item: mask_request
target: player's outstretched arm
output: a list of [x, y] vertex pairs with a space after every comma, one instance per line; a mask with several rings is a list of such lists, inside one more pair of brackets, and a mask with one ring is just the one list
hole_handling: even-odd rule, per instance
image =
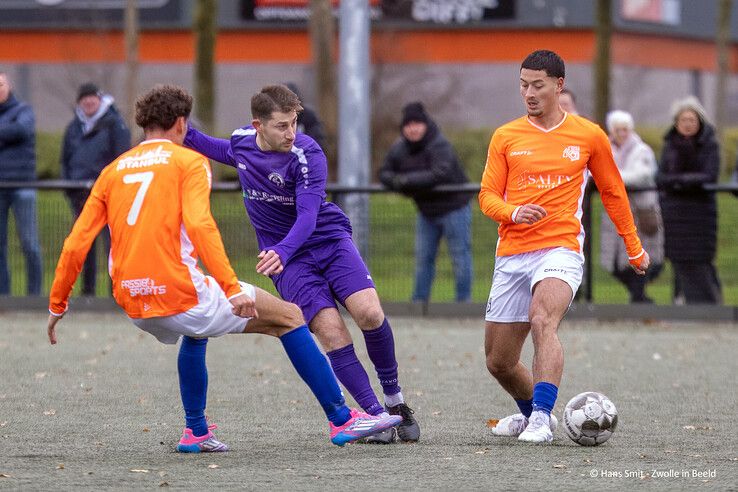
[[235, 167], [236, 161], [231, 149], [230, 141], [226, 139], [215, 138], [205, 134], [189, 126], [187, 132], [184, 142], [184, 145], [204, 155], [210, 159]]

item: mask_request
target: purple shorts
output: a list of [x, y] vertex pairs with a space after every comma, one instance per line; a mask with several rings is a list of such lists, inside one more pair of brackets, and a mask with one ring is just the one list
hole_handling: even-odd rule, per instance
[[308, 324], [319, 311], [325, 308], [337, 308], [336, 299], [343, 305], [347, 297], [361, 290], [376, 287], [365, 264], [353, 242], [350, 238], [335, 240], [327, 241], [323, 244], [297, 253], [289, 262], [282, 272], [273, 278], [276, 289], [284, 300], [294, 303], [300, 307]]

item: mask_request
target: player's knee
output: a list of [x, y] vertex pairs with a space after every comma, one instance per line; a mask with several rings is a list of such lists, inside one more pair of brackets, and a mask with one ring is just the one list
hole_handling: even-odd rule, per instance
[[300, 309], [297, 305], [288, 302], [284, 302], [279, 315], [275, 321], [275, 331], [277, 332], [277, 336], [281, 336], [305, 324], [304, 318]]
[[517, 362], [513, 363], [509, 361], [502, 358], [495, 357], [491, 354], [487, 356], [486, 361], [487, 368], [491, 375], [496, 378], [504, 377], [507, 374], [514, 368]]
[[360, 328], [365, 330], [369, 329], [369, 330], [377, 328], [382, 324], [385, 318], [385, 315], [379, 303], [377, 303], [363, 309], [357, 316], [355, 320], [357, 324]]
[[554, 325], [550, 316], [543, 314], [533, 314], [530, 318], [530, 322], [531, 334], [533, 338], [539, 337], [545, 335], [553, 329]]

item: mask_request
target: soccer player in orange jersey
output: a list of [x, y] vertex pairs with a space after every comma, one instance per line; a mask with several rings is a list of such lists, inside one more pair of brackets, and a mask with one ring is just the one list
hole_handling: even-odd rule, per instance
[[[50, 294], [48, 336], [51, 344], [57, 344], [56, 326], [67, 310], [69, 296], [92, 242], [105, 225], [109, 225], [111, 236], [110, 271], [115, 299], [136, 326], [156, 337], [161, 343], [174, 344], [182, 337], [178, 360], [181, 397], [185, 412], [186, 426], [177, 448], [179, 452], [220, 452], [229, 450], [227, 446], [216, 439], [205, 416], [207, 390], [206, 347], [208, 338], [233, 333], [261, 333], [279, 337], [295, 369], [312, 390], [328, 417], [332, 443], [340, 445], [380, 432], [399, 424], [400, 416], [374, 417], [348, 408], [329, 365], [313, 339], [298, 307], [249, 284], [239, 282], [226, 256], [221, 237], [210, 210], [211, 169], [207, 158], [196, 152], [182, 147], [193, 98], [182, 89], [174, 86], [157, 86], [136, 101], [136, 123], [144, 129], [146, 140], [120, 156], [103, 170], [69, 236], [65, 241]], [[198, 256], [212, 276], [207, 276], [197, 267]]]
[[[528, 114], [499, 127], [491, 138], [479, 199], [482, 212], [500, 224], [492, 286], [486, 310], [485, 347], [487, 369], [516, 401], [521, 413], [504, 418], [492, 430], [494, 435], [517, 436], [520, 441], [550, 442], [557, 423], [551, 412], [555, 402], [563, 370], [563, 352], [556, 330], [582, 280], [584, 231], [581, 224], [582, 200], [587, 174], [591, 173], [598, 188], [605, 208], [625, 243], [631, 265], [637, 273], [644, 274], [650, 261], [637, 235], [624, 186], [613, 158], [607, 136], [597, 125], [581, 117], [566, 112], [559, 106], [559, 96], [564, 86], [565, 68], [563, 60], [554, 52], [542, 50], [532, 53], [522, 62], [520, 73], [520, 92]], [[521, 349], [530, 331], [535, 351], [532, 372], [520, 362]]]

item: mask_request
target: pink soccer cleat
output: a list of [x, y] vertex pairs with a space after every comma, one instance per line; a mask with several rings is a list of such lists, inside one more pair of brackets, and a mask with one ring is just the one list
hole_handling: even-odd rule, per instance
[[340, 426], [336, 426], [329, 422], [331, 439], [331, 443], [341, 446], [357, 440], [383, 431], [397, 425], [402, 421], [402, 417], [397, 415], [373, 416], [359, 411], [352, 408], [350, 413], [351, 417], [347, 422]]
[[228, 446], [216, 439], [212, 431], [217, 428], [217, 425], [213, 424], [208, 426], [208, 433], [203, 436], [197, 437], [193, 435], [192, 430], [188, 428], [184, 429], [183, 434], [176, 448], [178, 452], [190, 453], [211, 452], [225, 452], [229, 450]]

